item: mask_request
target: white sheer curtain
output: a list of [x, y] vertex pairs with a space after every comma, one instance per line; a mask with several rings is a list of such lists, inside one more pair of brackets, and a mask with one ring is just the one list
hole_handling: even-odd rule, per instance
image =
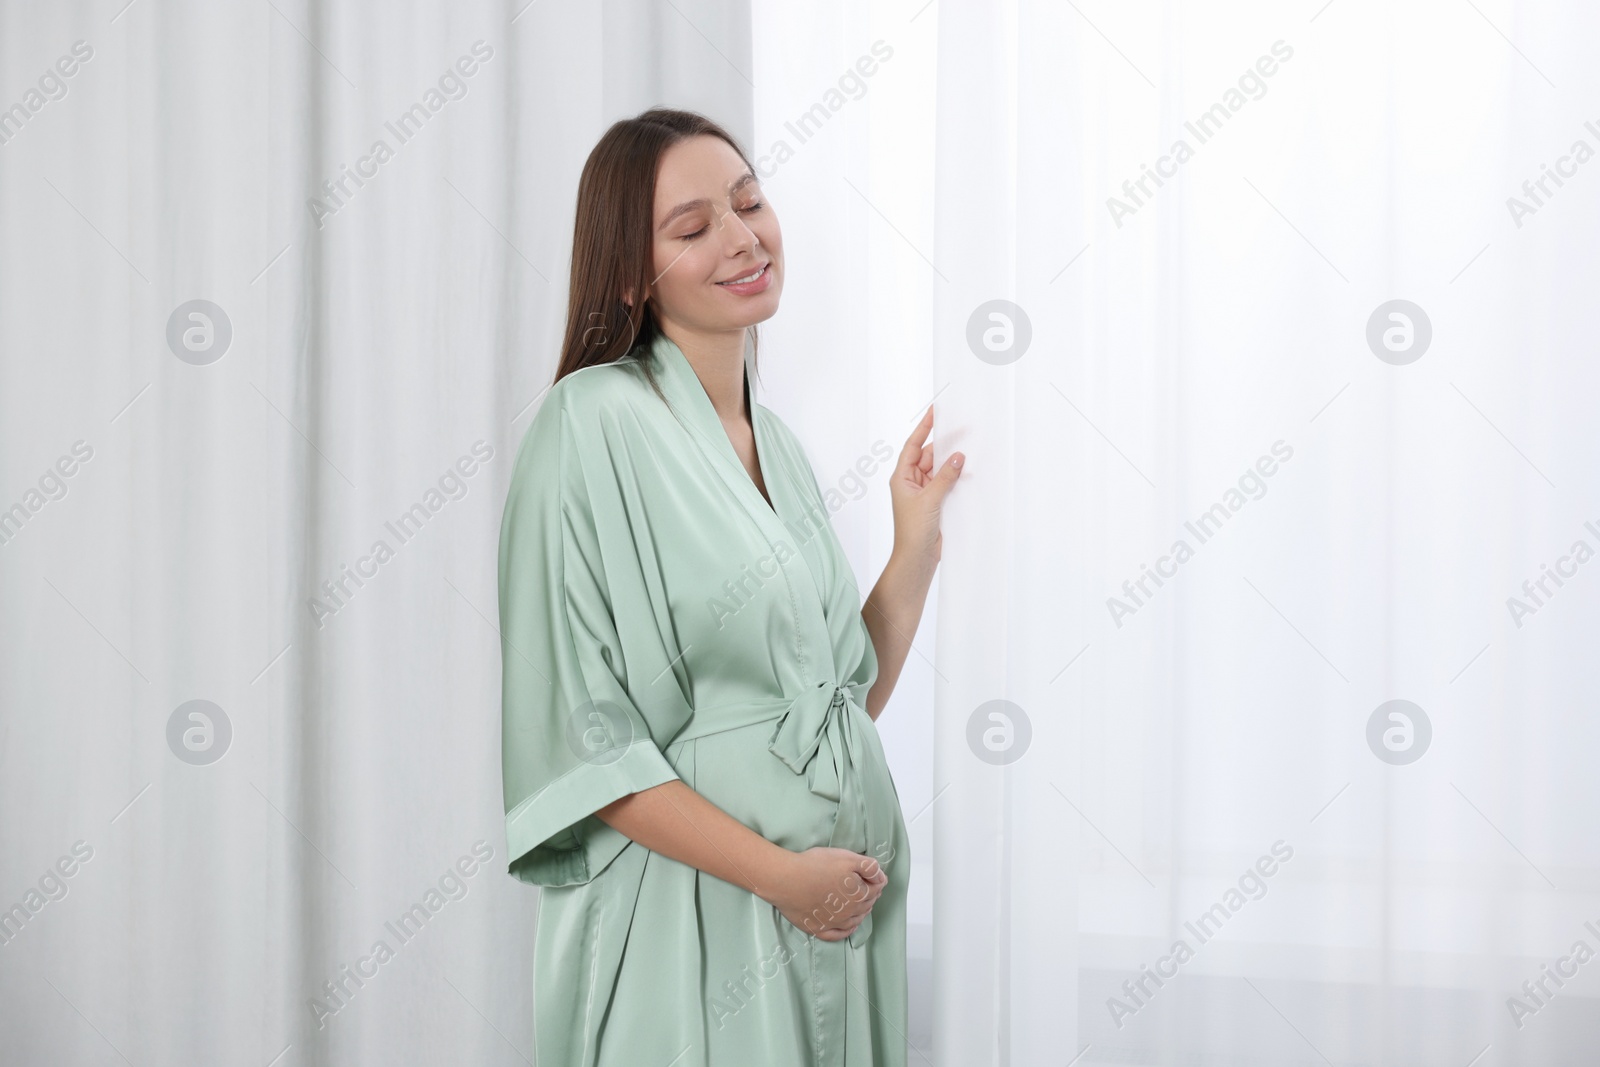
[[740, 4], [306, 3], [214, 4], [186, 0], [0, 5], [0, 510], [22, 507], [0, 546], [0, 1062], [8, 1064], [526, 1064], [531, 1061], [533, 892], [506, 876], [500, 772], [495, 547], [512, 452], [556, 366], [578, 172], [595, 139], [616, 119], [666, 101], [748, 127], [749, 16]]
[[[1592, 643], [1597, 602], [1584, 565], [1600, 547], [1592, 416], [1593, 167], [1600, 131], [1586, 55], [1600, 19], [1579, 3], [1214, 5], [1023, 3], [839, 6], [838, 20], [777, 13], [756, 22], [758, 145], [820, 97], [831, 78], [880, 39], [895, 52], [773, 184], [792, 220], [802, 199], [830, 222], [820, 255], [830, 313], [773, 328], [805, 352], [859, 353], [867, 400], [850, 394], [856, 438], [900, 437], [926, 400], [939, 398], [938, 460], [959, 447], [971, 458], [949, 510], [936, 610], [884, 725], [913, 827], [914, 920], [931, 919], [934, 963], [925, 1061], [942, 1064], [1283, 1063], [1577, 1064], [1591, 1062], [1600, 1014], [1600, 839], [1596, 832]], [[882, 509], [854, 536], [868, 577], [886, 549]], [[1011, 350], [975, 352], [975, 322]], [[823, 443], [841, 467], [858, 442]], [[864, 303], [866, 323], [835, 317]]]
[[[606, 124], [659, 102], [698, 109], [745, 137], [783, 222], [790, 270], [783, 312], [764, 329], [759, 397], [791, 423], [845, 504], [832, 516], [867, 591], [892, 545], [882, 455], [936, 402], [938, 459], [959, 447], [970, 461], [948, 510], [942, 574], [882, 729], [912, 833], [911, 1062], [949, 1065], [1185, 1063], [1588, 1064], [1597, 1038], [1600, 908], [1591, 555], [1600, 548], [1590, 345], [1599, 124], [1588, 54], [1600, 17], [1577, 2], [1369, 3], [714, 3], [207, 4], [0, 4], [0, 210], [0, 510], [24, 509], [0, 543], [0, 905], [29, 912], [0, 948], [0, 1043], [6, 1063], [528, 1063], [534, 895], [502, 876], [493, 548], [509, 454], [554, 366], [578, 168]], [[429, 917], [402, 939], [388, 927], [420, 904]]]

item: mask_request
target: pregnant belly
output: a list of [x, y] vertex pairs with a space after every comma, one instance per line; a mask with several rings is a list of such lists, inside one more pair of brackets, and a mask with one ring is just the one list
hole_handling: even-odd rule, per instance
[[873, 722], [854, 701], [836, 699], [823, 713], [815, 709], [791, 710], [792, 722], [775, 718], [714, 732], [716, 711], [696, 731], [693, 724], [684, 732], [702, 735], [670, 744], [665, 754], [687, 783], [724, 811], [765, 838], [793, 851], [831, 845], [886, 861], [905, 831], [898, 796]]

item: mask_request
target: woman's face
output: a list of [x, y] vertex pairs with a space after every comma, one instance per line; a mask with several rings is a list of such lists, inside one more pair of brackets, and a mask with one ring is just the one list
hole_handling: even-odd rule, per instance
[[[659, 320], [698, 333], [738, 331], [772, 317], [778, 307], [783, 278], [782, 239], [778, 221], [754, 174], [728, 143], [712, 135], [697, 135], [674, 145], [664, 153], [658, 168], [654, 208], [653, 267], [650, 294]], [[753, 283], [736, 286], [722, 284], [749, 276], [762, 271]]]

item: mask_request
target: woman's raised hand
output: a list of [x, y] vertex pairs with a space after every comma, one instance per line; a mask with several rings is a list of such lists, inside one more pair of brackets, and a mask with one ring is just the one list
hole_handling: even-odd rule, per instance
[[936, 474], [933, 469], [933, 445], [925, 443], [935, 421], [931, 404], [927, 412], [908, 438], [900, 453], [890, 481], [890, 487], [894, 524], [894, 552], [907, 559], [937, 563], [941, 550], [940, 515], [944, 499], [959, 477], [965, 456], [960, 451], [953, 452]]

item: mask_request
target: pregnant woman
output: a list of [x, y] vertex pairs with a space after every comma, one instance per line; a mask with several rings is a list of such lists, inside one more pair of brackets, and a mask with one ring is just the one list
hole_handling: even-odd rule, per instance
[[518, 450], [502, 521], [498, 560], [503, 666], [503, 784], [511, 875], [541, 888], [534, 952], [535, 1046], [540, 1067], [900, 1067], [906, 1060], [906, 900], [910, 861], [904, 820], [875, 724], [902, 669], [939, 556], [941, 503], [959, 475], [960, 452], [933, 472], [931, 407], [906, 443], [889, 478], [895, 530], [891, 559], [864, 605], [829, 518], [829, 506], [797, 437], [750, 393], [756, 324], [776, 313], [785, 275], [781, 231], [748, 159], [724, 129], [694, 113], [655, 108], [611, 127], [592, 152], [580, 177], [565, 339], [558, 371]]

